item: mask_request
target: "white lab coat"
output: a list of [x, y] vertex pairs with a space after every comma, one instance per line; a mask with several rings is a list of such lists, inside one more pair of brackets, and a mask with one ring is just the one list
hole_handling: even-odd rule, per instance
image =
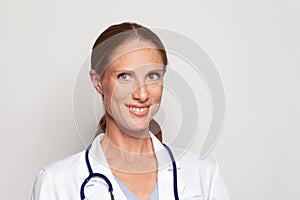
[[[178, 189], [179, 199], [218, 200], [229, 200], [230, 198], [224, 181], [217, 162], [209, 158], [201, 159], [196, 154], [179, 150], [175, 148], [171, 148], [175, 158], [177, 166], [178, 180]], [[42, 169], [36, 179], [32, 193], [31, 200], [80, 200], [80, 188], [82, 183], [89, 174], [85, 160], [85, 151], [81, 152], [54, 163]], [[173, 177], [171, 161], [168, 153], [159, 140], [155, 136], [151, 134], [153, 145], [155, 151], [158, 164], [158, 192], [160, 200], [165, 200], [174, 199], [173, 184]], [[113, 186], [114, 196], [116, 200], [127, 200], [110, 170], [100, 145], [100, 142], [105, 134], [101, 134], [94, 139], [91, 147], [89, 155], [91, 165], [94, 172], [101, 173], [107, 176]], [[86, 197], [90, 199], [110, 199], [107, 187], [101, 179], [92, 179], [87, 185], [85, 191]]]

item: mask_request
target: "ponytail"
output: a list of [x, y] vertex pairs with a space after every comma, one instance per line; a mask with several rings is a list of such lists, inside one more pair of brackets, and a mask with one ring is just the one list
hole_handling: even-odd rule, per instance
[[[162, 142], [162, 131], [160, 126], [153, 118], [150, 122], [149, 126], [149, 130], [155, 135], [160, 142]], [[98, 129], [94, 137], [94, 138], [98, 136], [100, 133], [104, 133], [106, 129], [106, 115], [104, 114], [101, 118], [98, 125]]]

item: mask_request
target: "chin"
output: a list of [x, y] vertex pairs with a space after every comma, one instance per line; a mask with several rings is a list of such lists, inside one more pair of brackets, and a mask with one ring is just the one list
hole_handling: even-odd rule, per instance
[[149, 122], [145, 123], [131, 123], [121, 127], [122, 131], [132, 136], [137, 137], [143, 137], [148, 136], [149, 130]]
[[148, 129], [149, 127], [149, 121], [145, 122], [139, 123], [138, 122], [133, 124], [130, 124], [128, 127], [129, 130], [136, 131], [144, 131]]

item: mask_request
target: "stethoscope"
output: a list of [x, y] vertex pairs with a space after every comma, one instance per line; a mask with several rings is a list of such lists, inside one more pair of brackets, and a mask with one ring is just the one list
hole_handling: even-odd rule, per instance
[[[89, 176], [85, 179], [81, 186], [80, 190], [80, 194], [81, 200], [84, 200], [85, 198], [85, 192], [84, 190], [87, 183], [93, 178], [99, 178], [103, 179], [106, 183], [108, 187], [108, 190], [110, 194], [111, 200], [114, 200], [113, 189], [113, 187], [110, 181], [104, 174], [98, 173], [94, 173], [91, 167], [89, 159], [89, 151], [91, 147], [91, 145], [86, 149], [85, 154], [85, 159], [87, 167], [89, 172]], [[177, 179], [177, 169], [175, 160], [173, 154], [171, 150], [166, 144], [162, 143], [165, 148], [167, 151], [172, 162], [173, 174], [173, 186], [174, 196], [175, 200], [179, 200], [178, 194]]]

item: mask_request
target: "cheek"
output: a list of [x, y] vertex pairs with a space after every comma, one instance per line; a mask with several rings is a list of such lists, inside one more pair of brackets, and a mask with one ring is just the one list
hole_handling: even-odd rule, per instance
[[118, 100], [126, 99], [131, 95], [133, 91], [132, 87], [128, 86], [126, 87], [122, 85], [119, 84], [118, 86], [117, 84], [113, 92], [112, 97], [117, 100], [120, 99]]
[[107, 111], [111, 114], [113, 102], [115, 97], [113, 96], [116, 94], [115, 89], [116, 89], [116, 85], [112, 82], [110, 81], [106, 81], [102, 83], [103, 88], [104, 104], [105, 107]]
[[154, 85], [149, 85], [148, 87], [148, 91], [149, 91], [153, 99], [154, 102], [155, 100], [155, 103], [160, 103], [162, 97], [163, 87], [161, 84], [152, 84]]
[[132, 88], [128, 87], [124, 87], [123, 85], [118, 84], [110, 91], [109, 96], [109, 98], [107, 98], [107, 102], [110, 101], [109, 104], [113, 106], [114, 106], [114, 108], [118, 107], [127, 103], [132, 93]]

